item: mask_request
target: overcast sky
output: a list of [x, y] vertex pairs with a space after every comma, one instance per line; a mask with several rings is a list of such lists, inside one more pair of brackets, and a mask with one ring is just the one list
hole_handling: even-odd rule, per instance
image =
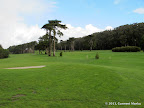
[[16, 45], [24, 43], [33, 41], [37, 41], [39, 37], [44, 35], [45, 31], [41, 29], [42, 26], [48, 22], [48, 20], [52, 20], [57, 19], [62, 21], [62, 23], [66, 24], [69, 29], [63, 31], [64, 35], [60, 40], [65, 40], [69, 38], [70, 37], [80, 37], [85, 36], [91, 34], [95, 32], [99, 32], [107, 29], [112, 29], [121, 25], [128, 24], [143, 22], [144, 22], [144, 0], [0, 0], [0, 44], [5, 48], [7, 48], [12, 45]]

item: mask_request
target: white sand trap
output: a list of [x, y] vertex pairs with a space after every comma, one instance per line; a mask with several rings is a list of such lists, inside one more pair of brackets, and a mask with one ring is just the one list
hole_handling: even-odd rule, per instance
[[42, 66], [35, 66], [23, 67], [18, 67], [6, 68], [4, 69], [23, 69], [36, 68], [42, 68], [46, 66], [44, 65]]

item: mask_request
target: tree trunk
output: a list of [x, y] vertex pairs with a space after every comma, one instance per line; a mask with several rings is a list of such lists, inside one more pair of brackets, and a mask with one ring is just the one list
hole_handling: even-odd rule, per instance
[[65, 46], [65, 53], [66, 51], [66, 44]]
[[62, 50], [62, 45], [61, 47], [61, 52]]
[[51, 56], [51, 29], [49, 32], [49, 47], [48, 56]]
[[47, 46], [46, 51], [47, 55], [48, 54], [49, 48]]
[[73, 51], [73, 46], [71, 42], [71, 51]]
[[92, 49], [92, 45], [90, 48], [90, 52]]
[[35, 49], [33, 45], [33, 53], [35, 53]]
[[71, 50], [74, 51], [74, 42], [72, 42], [71, 46]]
[[53, 45], [54, 43], [53, 50], [53, 56], [55, 56], [55, 37], [54, 35], [54, 40]]
[[69, 53], [70, 51], [70, 45], [69, 47]]

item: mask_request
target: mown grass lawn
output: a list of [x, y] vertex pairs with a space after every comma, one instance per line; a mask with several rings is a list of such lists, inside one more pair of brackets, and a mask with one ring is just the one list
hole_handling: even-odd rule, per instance
[[[138, 102], [142, 104], [141, 106], [122, 106], [122, 107], [126, 108], [137, 107], [144, 107], [144, 52], [130, 53], [119, 53], [108, 51], [77, 51], [75, 52], [63, 52], [63, 57], [59, 57], [59, 52], [56, 53], [56, 57], [48, 57], [47, 55], [31, 54], [16, 54], [12, 55], [7, 59], [0, 59], [0, 108], [62, 108], [107, 108], [111, 107], [114, 108], [119, 106], [111, 106], [105, 105], [105, 102], [122, 102], [126, 103], [131, 102]], [[12, 70], [3, 68], [14, 67], [35, 66], [39, 66], [41, 65], [46, 65], [46, 67], [37, 69], [16, 69]], [[99, 52], [100, 59], [98, 60], [95, 59], [96, 52]]]

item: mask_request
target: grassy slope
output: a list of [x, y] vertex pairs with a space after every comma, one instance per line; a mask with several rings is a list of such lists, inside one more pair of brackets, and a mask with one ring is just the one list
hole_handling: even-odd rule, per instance
[[[83, 108], [116, 107], [114, 106], [106, 106], [104, 102], [138, 102], [142, 103], [142, 108], [144, 103], [144, 60], [144, 53], [141, 52], [137, 53], [114, 53], [110, 51], [99, 51], [100, 59], [95, 61], [94, 57], [97, 51], [88, 52], [90, 51], [85, 51], [83, 52], [67, 52], [63, 53], [63, 57], [59, 57], [57, 52], [57, 57], [48, 57], [45, 55], [22, 54], [16, 55], [10, 55], [10, 58], [0, 60], [0, 107], [19, 107], [23, 108], [27, 107], [52, 108]], [[3, 69], [4, 68], [9, 67], [36, 66], [40, 65], [46, 65], [46, 68], [36, 69], [13, 70]], [[19, 94], [23, 94], [25, 96], [13, 97]], [[134, 107], [132, 106], [122, 106], [125, 107]]]

